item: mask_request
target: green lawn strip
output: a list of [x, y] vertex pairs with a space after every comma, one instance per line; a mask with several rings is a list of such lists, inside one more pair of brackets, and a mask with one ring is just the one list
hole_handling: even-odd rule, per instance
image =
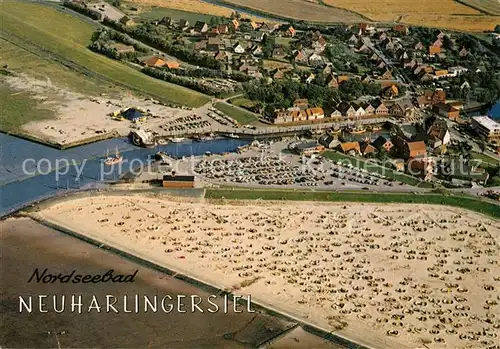
[[332, 151], [326, 151], [321, 154], [326, 158], [336, 162], [340, 161], [344, 164], [350, 164], [355, 167], [361, 168], [373, 173], [381, 174], [389, 178], [414, 186], [418, 186], [421, 182], [419, 179], [393, 170], [362, 159], [352, 157], [338, 152]]
[[491, 167], [495, 167], [499, 165], [500, 161], [489, 156], [485, 154], [475, 152], [471, 152], [472, 158], [476, 160], [480, 161], [480, 167], [486, 168]]
[[95, 28], [94, 26], [75, 17], [60, 12], [52, 8], [35, 4], [18, 2], [0, 3], [0, 9], [2, 13], [2, 29], [35, 44], [40, 46], [49, 51], [64, 57], [69, 61], [107, 78], [113, 82], [123, 85], [144, 94], [150, 95], [165, 101], [192, 106], [201, 106], [208, 101], [209, 97], [194, 91], [149, 77], [136, 70], [116, 61], [92, 52], [86, 47]]
[[215, 106], [218, 110], [233, 118], [243, 125], [249, 124], [258, 120], [258, 118], [256, 117], [251, 113], [241, 109], [222, 102], [219, 102], [215, 104]]
[[467, 209], [485, 214], [496, 218], [500, 218], [500, 206], [490, 202], [467, 196], [461, 195], [460, 196], [435, 194], [387, 193], [338, 192], [308, 191], [246, 189], [206, 189], [205, 198], [210, 199], [245, 200], [275, 200], [308, 201], [343, 202], [362, 202], [385, 203], [429, 204], [444, 205], [457, 207]]
[[235, 97], [229, 101], [232, 105], [244, 108], [252, 107], [256, 105], [258, 103], [254, 101], [247, 98], [241, 97]]
[[29, 93], [25, 92], [20, 93], [14, 91], [7, 87], [4, 83], [0, 82], [0, 103], [2, 111], [0, 118], [0, 129], [6, 132], [14, 132], [19, 130], [22, 125], [31, 121], [38, 121], [55, 117], [54, 111], [46, 108], [39, 108], [36, 100], [30, 98]]

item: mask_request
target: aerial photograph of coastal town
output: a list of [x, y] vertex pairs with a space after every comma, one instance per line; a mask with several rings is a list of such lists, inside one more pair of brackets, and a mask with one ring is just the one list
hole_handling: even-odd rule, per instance
[[71, 348], [386, 349], [500, 349], [500, 0], [0, 0], [0, 348]]

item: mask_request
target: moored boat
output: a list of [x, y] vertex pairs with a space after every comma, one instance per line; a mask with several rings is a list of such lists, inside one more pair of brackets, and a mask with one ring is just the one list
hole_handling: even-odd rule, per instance
[[116, 149], [116, 154], [114, 157], [110, 157], [108, 154], [107, 158], [104, 161], [105, 164], [109, 166], [119, 163], [120, 163], [123, 161], [123, 157], [119, 154], [118, 149], [117, 147]]

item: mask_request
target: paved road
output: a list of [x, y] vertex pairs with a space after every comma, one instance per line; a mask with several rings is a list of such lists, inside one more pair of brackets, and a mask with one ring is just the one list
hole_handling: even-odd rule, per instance
[[[280, 127], [279, 126], [273, 127], [255, 129], [241, 128], [224, 128], [220, 127], [211, 129], [210, 132], [233, 132], [236, 134], [250, 136], [277, 135], [276, 134], [300, 133], [307, 131], [324, 130], [336, 127], [344, 128], [350, 126], [355, 126], [358, 121], [343, 121], [341, 122], [335, 122], [315, 124]], [[390, 120], [387, 118], [377, 118], [375, 119], [371, 119], [359, 120], [359, 123], [363, 125], [378, 124], [383, 123]], [[161, 135], [168, 137], [186, 136], [186, 131], [174, 131]], [[195, 109], [195, 113], [200, 111], [200, 109]]]
[[382, 60], [387, 66], [392, 66], [394, 63], [389, 59], [385, 56], [385, 54], [375, 47], [373, 43], [371, 42], [370, 38], [366, 37], [362, 37], [362, 39], [365, 45], [376, 53]]
[[[390, 67], [394, 68], [394, 62], [390, 59], [382, 52], [374, 46], [374, 45], [368, 37], [362, 37], [363, 43], [369, 48], [375, 52], [388, 67]], [[403, 84], [405, 83], [404, 79], [405, 78], [398, 74], [396, 74], [395, 78], [399, 83]], [[397, 70], [394, 70], [395, 73], [397, 73]]]

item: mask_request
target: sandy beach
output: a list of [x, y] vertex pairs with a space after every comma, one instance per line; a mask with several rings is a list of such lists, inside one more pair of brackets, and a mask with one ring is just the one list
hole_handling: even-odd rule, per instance
[[23, 126], [23, 132], [35, 136], [43, 140], [48, 140], [63, 145], [82, 141], [103, 134], [117, 133], [122, 136], [128, 136], [132, 123], [126, 120], [120, 121], [115, 120], [108, 114], [124, 109], [132, 107], [150, 111], [156, 118], [150, 117], [140, 125], [144, 128], [158, 129], [158, 126], [174, 119], [193, 114], [192, 111], [169, 107], [154, 103], [150, 100], [146, 100], [122, 93], [122, 96], [108, 96], [90, 97], [54, 85], [50, 80], [37, 80], [21, 73], [20, 75], [5, 77], [5, 82], [17, 93], [23, 93], [30, 94], [33, 99], [39, 100], [41, 108], [54, 110], [57, 119], [29, 122]]
[[34, 214], [39, 217], [137, 255], [222, 288], [230, 289], [236, 294], [252, 294], [252, 300], [268, 305], [302, 320], [375, 348], [387, 349], [418, 348], [493, 348], [500, 336], [500, 272], [499, 261], [500, 221], [468, 211], [444, 206], [313, 203], [307, 202], [192, 202], [141, 196], [94, 196], [56, 203]]

